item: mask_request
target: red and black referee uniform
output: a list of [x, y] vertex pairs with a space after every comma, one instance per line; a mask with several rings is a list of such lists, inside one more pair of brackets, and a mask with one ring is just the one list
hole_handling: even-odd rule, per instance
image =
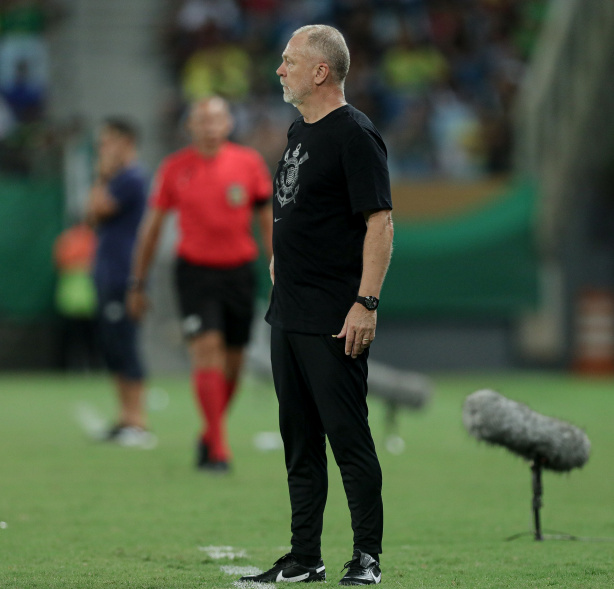
[[[259, 253], [252, 232], [253, 209], [270, 203], [272, 188], [270, 175], [263, 159], [255, 150], [226, 141], [214, 157], [205, 157], [192, 147], [185, 148], [165, 159], [160, 169], [150, 202], [151, 207], [166, 211], [176, 210], [178, 214], [179, 236], [177, 248], [176, 283], [185, 337], [192, 338], [211, 330], [221, 331], [228, 347], [244, 347], [249, 340], [255, 293], [253, 263]], [[224, 414], [236, 388], [236, 382], [228, 381], [222, 370], [195, 370], [193, 376], [194, 389], [206, 426], [202, 439], [209, 450], [210, 461], [226, 461], [230, 458], [224, 431]]]

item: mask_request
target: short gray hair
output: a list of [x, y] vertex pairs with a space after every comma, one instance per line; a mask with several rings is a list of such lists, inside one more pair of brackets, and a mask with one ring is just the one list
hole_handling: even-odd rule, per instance
[[309, 48], [320, 53], [329, 67], [334, 80], [343, 88], [345, 79], [348, 73], [350, 65], [350, 55], [344, 38], [341, 32], [335, 28], [327, 25], [315, 24], [317, 25], [306, 25], [293, 32], [292, 37], [302, 33], [307, 33], [307, 44]]

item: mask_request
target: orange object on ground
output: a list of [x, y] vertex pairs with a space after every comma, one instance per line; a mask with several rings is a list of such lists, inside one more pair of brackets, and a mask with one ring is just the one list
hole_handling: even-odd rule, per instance
[[580, 373], [592, 375], [614, 374], [614, 294], [608, 290], [586, 289], [581, 291], [576, 304], [574, 334], [573, 369]]

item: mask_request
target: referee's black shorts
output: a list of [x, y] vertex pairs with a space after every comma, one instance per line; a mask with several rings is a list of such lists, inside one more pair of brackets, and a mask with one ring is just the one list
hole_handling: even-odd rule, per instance
[[229, 270], [193, 264], [178, 257], [175, 270], [175, 276], [184, 334], [188, 339], [208, 331], [214, 330], [223, 332], [227, 346], [238, 347], [244, 346], [249, 342], [251, 324], [254, 312], [255, 284], [255, 276], [252, 262]]

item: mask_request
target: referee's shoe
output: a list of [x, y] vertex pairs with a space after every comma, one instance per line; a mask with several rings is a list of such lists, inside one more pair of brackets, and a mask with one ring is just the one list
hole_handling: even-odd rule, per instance
[[349, 569], [339, 583], [339, 585], [362, 585], [379, 584], [381, 581], [381, 571], [379, 562], [373, 558], [368, 554], [356, 549], [353, 553], [353, 558], [344, 565], [344, 569]]
[[296, 582], [306, 582], [325, 581], [326, 578], [325, 567], [321, 558], [315, 567], [309, 567], [301, 565], [293, 554], [288, 553], [276, 561], [271, 569], [258, 575], [250, 575], [241, 577], [238, 581], [249, 581], [257, 583]]

